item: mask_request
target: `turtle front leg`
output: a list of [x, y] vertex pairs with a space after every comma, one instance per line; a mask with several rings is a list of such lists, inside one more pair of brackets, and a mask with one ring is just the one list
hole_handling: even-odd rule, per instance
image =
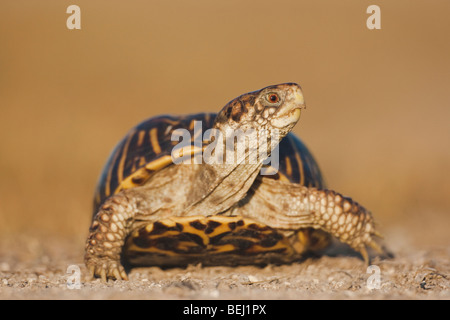
[[276, 228], [296, 230], [301, 228], [310, 227], [328, 232], [342, 242], [348, 244], [362, 255], [366, 263], [369, 263], [369, 257], [366, 250], [366, 246], [370, 246], [380, 253], [384, 252], [374, 240], [374, 236], [381, 236], [376, 229], [372, 214], [362, 206], [351, 199], [331, 190], [321, 190], [314, 188], [309, 188], [298, 184], [273, 180], [274, 179], [262, 178], [252, 189], [251, 201], [243, 204], [239, 207], [239, 213]]
[[314, 228], [319, 228], [328, 232], [344, 243], [346, 243], [361, 254], [367, 264], [369, 264], [369, 257], [366, 248], [368, 246], [374, 249], [380, 254], [384, 252], [374, 240], [374, 236], [382, 237], [380, 233], [376, 230], [375, 223], [371, 213], [357, 202], [334, 191], [330, 190], [320, 190], [313, 188], [307, 188], [302, 202], [307, 203], [313, 222], [312, 224]]
[[92, 276], [100, 277], [104, 282], [108, 279], [124, 280], [128, 279], [126, 272], [120, 261], [123, 247], [125, 240], [129, 232], [129, 228], [133, 222], [136, 209], [123, 192], [106, 200], [95, 217], [90, 228], [89, 235], [86, 243], [85, 256], [85, 263]]

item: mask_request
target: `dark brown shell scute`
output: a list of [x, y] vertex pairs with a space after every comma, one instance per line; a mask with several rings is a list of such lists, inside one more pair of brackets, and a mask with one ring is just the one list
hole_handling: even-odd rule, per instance
[[215, 229], [221, 225], [221, 223], [214, 221], [210, 220], [212, 221], [208, 221], [207, 228], [205, 229], [205, 233], [208, 234], [209, 234], [213, 233]]
[[206, 225], [201, 223], [201, 222], [197, 220], [195, 221], [190, 222], [190, 225], [194, 228], [198, 230], [204, 230], [208, 227]]

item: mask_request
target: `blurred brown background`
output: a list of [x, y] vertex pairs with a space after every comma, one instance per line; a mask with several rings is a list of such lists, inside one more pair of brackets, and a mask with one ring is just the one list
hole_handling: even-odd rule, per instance
[[[388, 233], [396, 230], [416, 244], [449, 245], [450, 171], [450, 36], [450, 1], [380, 1], [237, 1], [180, 0], [164, 1], [38, 1], [11, 0], [0, 2], [0, 230], [3, 235], [36, 234], [73, 236], [82, 241], [87, 234], [91, 213], [92, 196], [99, 173], [110, 151], [127, 130], [143, 119], [162, 113], [184, 113], [219, 110], [225, 103], [239, 94], [282, 82], [296, 82], [302, 85], [308, 107], [295, 130], [310, 148], [318, 160], [330, 188], [350, 196], [370, 208]], [[80, 5], [82, 15], [82, 30], [68, 30], [66, 8], [71, 4]], [[371, 3], [381, 6], [381, 30], [368, 30], [366, 9]]]

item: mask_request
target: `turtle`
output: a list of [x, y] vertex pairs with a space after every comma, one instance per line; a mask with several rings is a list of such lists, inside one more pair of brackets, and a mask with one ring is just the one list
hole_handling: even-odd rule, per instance
[[[240, 95], [226, 104], [218, 113], [203, 113], [175, 116], [167, 115], [157, 116], [144, 121], [131, 129], [113, 150], [100, 176], [94, 199], [94, 210], [85, 249], [85, 263], [91, 275], [105, 280], [127, 280], [129, 269], [138, 266], [180, 267], [191, 264], [236, 266], [246, 264], [262, 265], [291, 263], [302, 259], [309, 253], [320, 252], [329, 246], [333, 238], [347, 244], [362, 256], [365, 262], [370, 263], [366, 248], [371, 247], [380, 252], [384, 251], [375, 240], [380, 236], [371, 212], [351, 198], [327, 188], [316, 160], [303, 142], [291, 132], [305, 106], [302, 89], [297, 83], [281, 83]], [[236, 132], [245, 133], [248, 139], [240, 139]], [[207, 148], [214, 157], [206, 159]]]

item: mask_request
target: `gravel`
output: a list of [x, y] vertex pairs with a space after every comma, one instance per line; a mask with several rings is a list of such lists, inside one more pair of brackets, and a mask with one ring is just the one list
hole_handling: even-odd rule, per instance
[[[349, 250], [336, 247], [327, 255], [320, 257], [307, 259], [301, 263], [278, 266], [270, 265], [263, 268], [251, 266], [233, 267], [204, 267], [200, 265], [162, 270], [156, 267], [132, 269], [129, 275], [130, 281], [111, 281], [103, 284], [99, 279], [91, 280], [83, 263], [83, 240], [40, 237], [21, 236], [3, 238], [0, 248], [0, 299], [450, 299], [450, 248], [437, 246], [419, 249], [410, 247], [391, 248], [396, 257], [388, 259], [373, 258], [372, 265], [368, 270], [360, 258]], [[79, 271], [79, 285], [77, 289], [76, 276]]]

